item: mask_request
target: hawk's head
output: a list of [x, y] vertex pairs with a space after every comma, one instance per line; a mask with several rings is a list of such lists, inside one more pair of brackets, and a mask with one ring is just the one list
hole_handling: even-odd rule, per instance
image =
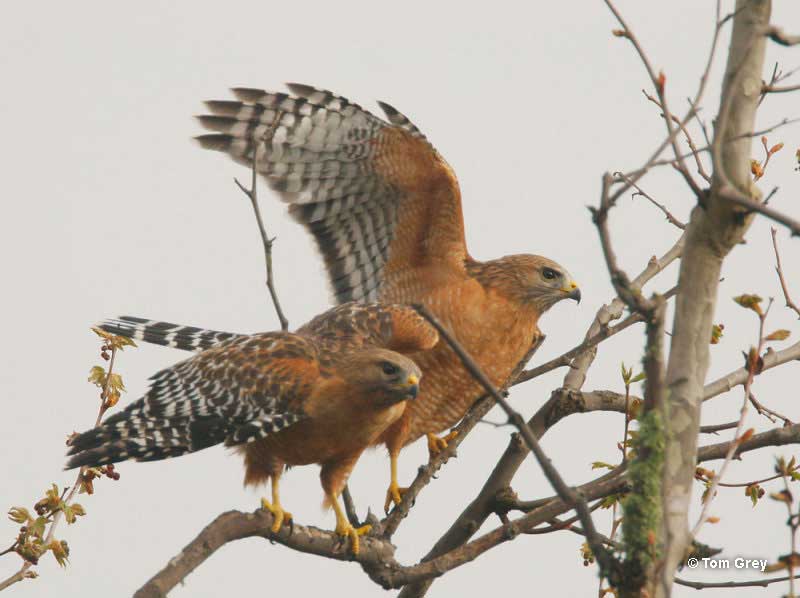
[[372, 348], [353, 354], [347, 358], [341, 368], [342, 375], [352, 387], [359, 390], [361, 395], [370, 402], [369, 406], [381, 408], [391, 406], [416, 397], [419, 391], [419, 382], [422, 375], [421, 370], [414, 361], [399, 353], [384, 349]]
[[569, 272], [559, 264], [545, 257], [527, 254], [517, 254], [482, 263], [475, 262], [467, 267], [485, 286], [494, 288], [510, 299], [522, 303], [531, 305], [541, 314], [563, 299], [572, 299], [580, 303], [581, 295], [579, 287]]

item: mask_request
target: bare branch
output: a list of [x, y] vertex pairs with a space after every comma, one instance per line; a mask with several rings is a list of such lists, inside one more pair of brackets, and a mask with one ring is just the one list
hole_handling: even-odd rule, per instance
[[522, 416], [511, 407], [474, 361], [433, 315], [422, 305], [414, 305], [415, 309], [433, 325], [457, 355], [468, 372], [478, 381], [501, 408], [516, 427], [528, 447], [535, 456], [548, 480], [561, 498], [568, 504], [574, 507], [585, 530], [587, 540], [605, 576], [618, 573], [619, 563], [612, 554], [607, 551], [597, 533], [585, 498], [573, 488], [567, 485], [541, 447]]
[[617, 178], [620, 178], [636, 189], [636, 193], [631, 196], [636, 197], [637, 195], [641, 195], [662, 211], [669, 222], [681, 230], [685, 230], [685, 223], [679, 220], [662, 204], [658, 202], [640, 188], [636, 183], [629, 179], [622, 172], [616, 172], [612, 175]]
[[611, 242], [607, 221], [609, 211], [614, 205], [609, 197], [609, 190], [613, 177], [606, 172], [602, 179], [602, 187], [600, 205], [597, 209], [590, 208], [594, 222], [598, 230], [605, 259], [612, 283], [620, 299], [634, 312], [638, 312], [647, 315], [653, 308], [651, 302], [645, 299], [640, 291], [632, 288], [630, 280], [627, 275], [619, 266]]
[[[357, 561], [371, 579], [385, 589], [398, 588], [408, 584], [424, 582], [471, 561], [492, 548], [571, 510], [572, 506], [555, 497], [516, 520], [497, 528], [475, 540], [438, 558], [407, 567], [401, 565], [394, 559], [394, 547], [387, 541], [370, 535], [362, 538], [358, 557], [354, 557], [345, 542], [333, 532], [297, 525], [291, 530], [285, 527], [276, 533], [271, 532], [272, 514], [262, 509], [249, 514], [231, 510], [219, 516], [209, 525], [160, 571], [135, 593], [134, 598], [162, 598], [188, 575], [222, 546], [229, 542], [248, 537], [261, 537], [301, 552], [338, 560]], [[594, 500], [624, 489], [625, 482], [619, 472], [612, 472], [576, 489], [589, 500]]]
[[[573, 395], [583, 384], [586, 374], [594, 359], [597, 343], [643, 319], [641, 314], [633, 314], [614, 327], [609, 328], [608, 324], [622, 315], [625, 305], [619, 298], [615, 298], [609, 304], [601, 306], [587, 332], [584, 343], [542, 366], [522, 372], [512, 384], [518, 384], [531, 379], [557, 367], [570, 365], [570, 369], [564, 381], [564, 388], [556, 390], [548, 401], [527, 423], [540, 439], [548, 429], [563, 417], [573, 413], [588, 411], [608, 405], [608, 409], [623, 411], [624, 405], [617, 409], [603, 400], [603, 391], [586, 395]], [[446, 553], [467, 541], [494, 511], [496, 494], [502, 489], [509, 486], [515, 474], [530, 452], [516, 433], [491, 473], [476, 496], [456, 519], [423, 559], [429, 560]], [[685, 238], [683, 234], [661, 258], [652, 257], [646, 266], [632, 282], [632, 286], [639, 289], [681, 256]], [[423, 596], [432, 582], [426, 582], [404, 588], [398, 598], [409, 598]]]
[[764, 204], [750, 198], [731, 186], [723, 186], [718, 191], [718, 196], [745, 209], [743, 215], [745, 216], [753, 212], [757, 212], [772, 220], [781, 224], [789, 229], [793, 236], [800, 236], [800, 222]]
[[[743, 453], [766, 447], [774, 447], [800, 443], [800, 424], [780, 427], [754, 435], [744, 442], [740, 443], [733, 454], [733, 458], [737, 458]], [[724, 442], [716, 444], [700, 447], [697, 453], [697, 462], [701, 462], [725, 458], [733, 442]]]
[[700, 426], [700, 433], [711, 434], [716, 434], [721, 431], [738, 427], [738, 420], [736, 421], [720, 424], [712, 425]]
[[653, 598], [665, 598], [671, 594], [672, 580], [691, 540], [688, 525], [688, 514], [695, 468], [695, 460], [705, 379], [709, 365], [709, 345], [722, 264], [725, 257], [743, 238], [751, 219], [738, 217], [732, 205], [719, 193], [725, 186], [734, 188], [747, 197], [757, 192], [750, 176], [751, 139], [744, 132], [753, 130], [760, 93], [765, 51], [765, 39], [760, 33], [770, 20], [770, 2], [757, 3], [737, 0], [732, 34], [712, 148], [713, 172], [711, 190], [703, 205], [694, 207], [686, 232], [687, 240], [679, 275], [679, 293], [677, 299], [666, 382], [670, 400], [670, 416], [663, 421], [667, 428], [666, 461], [661, 480], [663, 495], [663, 526], [658, 532], [657, 542], [662, 546], [662, 561]]
[[673, 580], [676, 584], [693, 588], [699, 590], [711, 588], [732, 588], [755, 587], [766, 587], [773, 583], [788, 581], [793, 578], [789, 576], [785, 577], [737, 582], [732, 581], [724, 582], [700, 582], [685, 580], [677, 577]]
[[[690, 149], [696, 165], [697, 171], [707, 182], [711, 182], [711, 177], [706, 171], [704, 166], [700, 158], [700, 154], [687, 128], [685, 123], [673, 115], [672, 120], [679, 126], [685, 137]], [[648, 100], [663, 110], [663, 107], [658, 99], [649, 94], [643, 88], [642, 92]], [[661, 117], [666, 118], [666, 113], [662, 113]], [[704, 134], [707, 135], [703, 126]], [[695, 117], [697, 115], [695, 109]]]
[[766, 94], [769, 93], [785, 93], [792, 92], [800, 90], [800, 84], [789, 86], [783, 86], [767, 85], [762, 88], [762, 93]]
[[[742, 438], [743, 429], [748, 410], [747, 408], [750, 401], [752, 385], [759, 367], [758, 363], [765, 343], [764, 325], [770, 309], [769, 305], [763, 313], [759, 311], [758, 315], [759, 321], [757, 345], [755, 349], [751, 348], [748, 357], [748, 375], [744, 385], [744, 398], [733, 440], [718, 473], [713, 478], [703, 501], [701, 512], [695, 525], [692, 530], [692, 536], [696, 537], [700, 529], [707, 520], [708, 512], [716, 494], [716, 490], [724, 475]], [[770, 300], [770, 307], [773, 301]]]
[[782, 28], [775, 26], [767, 26], [765, 33], [772, 41], [784, 46], [791, 46], [800, 44], [800, 35], [790, 35], [784, 32]]
[[668, 134], [668, 141], [672, 148], [678, 170], [686, 182], [698, 198], [702, 197], [703, 193], [688, 171], [676, 141], [677, 135], [680, 130], [685, 130], [684, 126], [690, 116], [678, 121], [678, 130], [673, 125], [673, 117], [668, 107], [665, 92], [666, 79], [662, 71], [657, 76], [644, 50], [633, 31], [610, 0], [605, 0], [606, 5], [623, 28], [624, 35], [633, 45], [642, 62], [659, 99], [660, 106], [664, 112], [664, 118]]
[[261, 140], [253, 139], [254, 146], [251, 170], [251, 185], [249, 189], [236, 179], [234, 181], [241, 191], [249, 198], [255, 214], [261, 237], [264, 250], [266, 270], [266, 284], [276, 313], [283, 331], [289, 330], [289, 323], [282, 309], [274, 284], [272, 257], [272, 248], [275, 238], [270, 238], [266, 232], [260, 211], [257, 195], [257, 168], [259, 143], [266, 144], [271, 138], [283, 114], [278, 110], [272, 123], [265, 132]]
[[[690, 119], [696, 115], [696, 110], [699, 105], [707, 87], [708, 77], [713, 64], [720, 33], [722, 28], [732, 15], [720, 19], [720, 0], [717, 0], [715, 15], [715, 26], [710, 48], [704, 70], [700, 78], [698, 89], [693, 100], [689, 101], [690, 109], [680, 122], [684, 126]], [[653, 167], [660, 164], [671, 164], [675, 162], [675, 158], [659, 161], [658, 158], [667, 146], [673, 144], [680, 127], [671, 131], [656, 149], [642, 167], [629, 174], [630, 178], [635, 181], [642, 177]], [[629, 187], [626, 183], [610, 197], [613, 204]], [[697, 153], [691, 152], [687, 154], [679, 154], [680, 158], [684, 159]]]
[[784, 277], [780, 256], [777, 244], [776, 236], [777, 232], [775, 228], [771, 228], [772, 241], [776, 260], [776, 271], [778, 275], [785, 301], [787, 307], [798, 313], [798, 318], [800, 318], [800, 308], [794, 302], [790, 296], [787, 284]]
[[[458, 447], [466, 438], [469, 433], [495, 405], [491, 397], [484, 396], [476, 401], [455, 429], [457, 433], [445, 449], [436, 454], [427, 464], [419, 467], [418, 474], [403, 495], [403, 499], [380, 524], [383, 537], [390, 538], [397, 529], [403, 519], [407, 516], [419, 493], [434, 477], [441, 467], [456, 454]], [[544, 343], [546, 336], [541, 334], [534, 342], [528, 352], [515, 369], [509, 379], [515, 380], [524, 366]], [[377, 526], [372, 527], [377, 530]]]

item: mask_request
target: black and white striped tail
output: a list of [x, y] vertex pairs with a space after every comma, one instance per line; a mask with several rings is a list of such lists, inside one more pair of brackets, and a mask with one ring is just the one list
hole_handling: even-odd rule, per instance
[[210, 330], [196, 327], [130, 316], [119, 316], [118, 318], [106, 320], [99, 324], [99, 328], [112, 334], [160, 345], [190, 351], [198, 351], [207, 349], [220, 343], [241, 336], [240, 334]]
[[111, 417], [98, 427], [87, 431], [73, 438], [68, 452], [69, 458], [65, 469], [86, 466], [99, 466], [128, 460], [153, 461], [166, 459], [197, 451], [223, 442], [231, 430], [225, 419], [220, 417], [197, 418], [189, 416], [177, 417], [169, 419], [154, 419], [143, 412], [141, 402], [137, 402], [125, 410]]

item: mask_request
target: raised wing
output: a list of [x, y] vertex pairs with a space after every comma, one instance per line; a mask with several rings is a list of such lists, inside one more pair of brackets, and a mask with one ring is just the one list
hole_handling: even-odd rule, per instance
[[202, 125], [216, 133], [197, 137], [203, 147], [228, 153], [233, 159], [250, 166], [257, 146], [257, 169], [290, 205], [290, 213], [312, 233], [323, 256], [337, 302], [392, 299], [392, 281], [403, 279], [404, 273], [430, 264], [463, 272], [466, 253], [460, 197], [456, 176], [434, 148], [407, 118], [386, 103], [379, 103], [390, 122], [383, 121], [345, 98], [306, 85], [288, 84], [294, 95], [239, 88], [232, 90], [238, 101], [213, 101], [205, 103], [212, 114], [197, 117]]
[[147, 394], [107, 420], [100, 426], [72, 439], [67, 467], [93, 466], [133, 459], [143, 461], [158, 460], [196, 451], [220, 443], [230, 446], [249, 442], [286, 428], [307, 416], [303, 408], [304, 400], [310, 395], [321, 376], [317, 349], [311, 341], [290, 333], [275, 332], [234, 338], [155, 374]]

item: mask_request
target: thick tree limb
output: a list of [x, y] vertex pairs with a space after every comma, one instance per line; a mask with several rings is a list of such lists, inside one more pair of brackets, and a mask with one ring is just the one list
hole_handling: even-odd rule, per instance
[[[271, 532], [272, 514], [264, 510], [247, 513], [231, 511], [222, 514], [212, 522], [160, 571], [135, 593], [135, 598], [160, 598], [164, 596], [223, 545], [229, 542], [250, 537], [261, 537], [301, 552], [344, 561], [356, 560], [373, 580], [384, 588], [412, 587], [416, 584], [432, 579], [473, 560], [491, 548], [536, 528], [571, 510], [572, 506], [556, 495], [548, 498], [527, 502], [525, 515], [484, 535], [473, 542], [447, 552], [442, 556], [414, 566], [403, 566], [394, 559], [394, 546], [387, 541], [372, 535], [362, 537], [360, 554], [355, 560], [346, 542], [332, 532], [296, 524], [292, 532], [286, 526], [276, 533]], [[594, 500], [625, 491], [627, 483], [624, 474], [624, 466], [576, 488], [588, 500]], [[800, 443], [800, 424], [756, 434], [743, 444], [737, 455], [764, 447]], [[697, 462], [724, 458], [730, 444], [726, 442], [699, 448]]]
[[737, 0], [719, 115], [714, 139], [712, 189], [704, 207], [695, 206], [686, 232], [687, 238], [679, 276], [679, 286], [666, 382], [669, 390], [669, 415], [665, 420], [668, 440], [663, 478], [663, 526], [656, 539], [662, 548], [662, 561], [654, 598], [668, 598], [675, 573], [691, 540], [688, 527], [688, 511], [691, 498], [704, 383], [709, 363], [709, 341], [722, 263], [725, 256], [741, 240], [752, 218], [736, 213], [734, 204], [718, 193], [721, 188], [734, 187], [746, 197], [758, 196], [750, 177], [750, 137], [727, 141], [753, 129], [760, 94], [766, 38], [761, 34], [769, 22], [771, 7], [769, 0]]

